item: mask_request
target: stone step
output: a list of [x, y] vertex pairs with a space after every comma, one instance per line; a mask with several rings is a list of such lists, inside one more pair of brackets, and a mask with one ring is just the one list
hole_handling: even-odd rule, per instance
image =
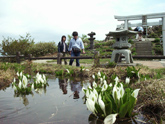
[[135, 46], [137, 55], [152, 55], [152, 46], [151, 41], [138, 41], [140, 42], [136, 42]]
[[150, 47], [136, 47], [136, 51], [152, 51], [152, 48]]
[[138, 50], [137, 55], [152, 55], [152, 51], [139, 51]]

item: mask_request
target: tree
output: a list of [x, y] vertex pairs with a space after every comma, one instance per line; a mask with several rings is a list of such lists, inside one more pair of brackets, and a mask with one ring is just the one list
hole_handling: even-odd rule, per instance
[[73, 37], [73, 36], [68, 34], [67, 36], [68, 38], [67, 37], [68, 41], [69, 43], [70, 41]]

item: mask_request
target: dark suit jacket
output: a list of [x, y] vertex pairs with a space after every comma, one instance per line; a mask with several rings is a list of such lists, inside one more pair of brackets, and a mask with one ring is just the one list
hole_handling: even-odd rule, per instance
[[[58, 52], [63, 52], [64, 46], [62, 41], [61, 40], [58, 44]], [[65, 52], [68, 52], [68, 47], [66, 43], [65, 44]]]

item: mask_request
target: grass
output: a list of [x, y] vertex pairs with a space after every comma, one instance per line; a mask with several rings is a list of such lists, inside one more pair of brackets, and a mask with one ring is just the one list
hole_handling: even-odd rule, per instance
[[[95, 59], [80, 59], [80, 64], [93, 64], [94, 60]], [[100, 63], [103, 64], [103, 63], [107, 63], [111, 60], [109, 59], [100, 59]], [[45, 61], [48, 63], [57, 63], [57, 60], [48, 60], [50, 61]], [[69, 60], [66, 61], [69, 63]], [[62, 62], [64, 61], [63, 59]], [[74, 60], [74, 62], [75, 62], [75, 61]]]

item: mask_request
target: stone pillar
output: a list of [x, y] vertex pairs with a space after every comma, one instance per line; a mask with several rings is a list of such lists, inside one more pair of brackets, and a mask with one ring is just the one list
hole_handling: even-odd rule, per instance
[[165, 57], [165, 17], [163, 17], [162, 20], [162, 34], [163, 46], [163, 54]]
[[92, 37], [97, 34], [94, 32], [90, 32], [92, 33], [87, 34], [91, 37], [87, 39], [91, 40], [90, 41], [90, 49], [93, 49], [94, 47], [94, 39], [96, 38]]
[[124, 29], [127, 30], [128, 30], [128, 20], [126, 18], [124, 25]]

